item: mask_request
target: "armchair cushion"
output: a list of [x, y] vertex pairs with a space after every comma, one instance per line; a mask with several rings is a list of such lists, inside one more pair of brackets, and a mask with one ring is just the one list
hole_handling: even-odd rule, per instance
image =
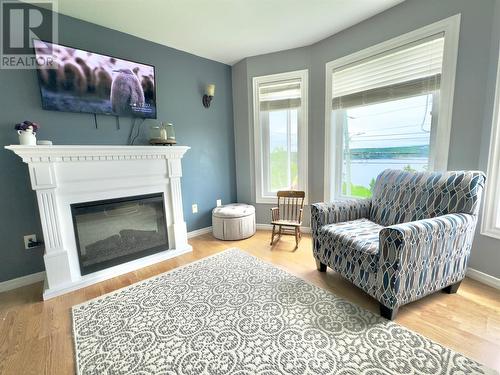
[[[369, 216], [371, 204], [371, 199], [365, 199], [360, 200], [356, 199], [350, 199], [348, 200], [343, 200], [330, 203], [315, 203], [311, 205], [311, 229], [313, 236], [313, 251], [316, 257], [318, 257], [320, 252], [320, 241], [324, 244], [328, 237], [324, 235], [320, 235], [319, 230], [325, 225], [366, 218]], [[324, 247], [324, 249], [328, 249], [328, 247]], [[329, 254], [322, 254], [324, 256]]]
[[349, 264], [358, 264], [365, 270], [372, 272], [376, 272], [378, 267], [379, 259], [379, 233], [383, 227], [367, 219], [356, 220], [333, 224], [329, 224], [324, 226], [319, 229], [319, 235], [324, 239], [326, 248], [340, 249], [339, 254], [333, 261], [339, 268], [344, 268]]
[[333, 241], [338, 241], [340, 246], [347, 247], [363, 253], [374, 254], [379, 253], [379, 233], [383, 228], [383, 227], [367, 219], [359, 219], [356, 220], [326, 225], [319, 229], [320, 234], [326, 236]]

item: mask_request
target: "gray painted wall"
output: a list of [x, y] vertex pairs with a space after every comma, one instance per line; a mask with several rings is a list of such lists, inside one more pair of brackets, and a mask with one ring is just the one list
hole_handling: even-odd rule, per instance
[[[189, 231], [211, 225], [211, 210], [219, 197], [225, 204], [236, 200], [235, 166], [232, 101], [231, 67], [96, 25], [65, 16], [59, 16], [59, 43], [155, 65], [157, 80], [158, 119], [174, 123], [178, 142], [191, 147], [184, 159], [182, 180], [184, 213]], [[93, 115], [46, 111], [42, 110], [37, 78], [35, 71], [19, 70], [0, 70], [0, 145], [17, 144], [17, 135], [13, 128], [15, 123], [28, 119], [41, 123], [40, 139], [51, 139], [56, 144], [126, 144], [132, 119], [121, 118], [121, 130], [116, 130], [114, 117], [98, 116], [99, 128], [95, 129]], [[42, 249], [24, 250], [23, 235], [34, 233], [41, 237], [41, 232], [35, 195], [30, 189], [27, 167], [13, 153], [2, 148], [0, 152], [0, 169], [1, 173], [0, 194], [0, 282], [43, 270]], [[216, 83], [216, 95], [209, 110], [202, 107], [201, 99], [206, 83]], [[146, 144], [148, 127], [155, 120], [146, 120], [143, 126], [143, 136], [135, 143]], [[191, 203], [198, 203], [199, 213], [194, 216], [191, 212]]]
[[[489, 58], [489, 65], [487, 73], [487, 86], [484, 110], [484, 117], [479, 160], [479, 169], [486, 171], [487, 169], [494, 105], [495, 94], [497, 78], [497, 72], [499, 61], [500, 29], [500, 1], [498, 0], [495, 3], [493, 27], [491, 33], [491, 46]], [[481, 223], [479, 223], [470, 262], [470, 266], [488, 274], [500, 277], [500, 240], [486, 236], [480, 235], [480, 227]]]
[[[492, 39], [494, 12], [496, 6], [496, 36], [498, 40], [498, 4], [493, 0], [472, 1], [468, 0], [408, 0], [384, 12], [315, 44], [307, 47], [247, 58], [233, 67], [233, 85], [239, 87], [233, 98], [235, 121], [235, 137], [237, 141], [236, 157], [238, 201], [255, 203], [254, 190], [249, 191], [252, 181], [253, 170], [252, 159], [253, 139], [247, 134], [252, 134], [253, 123], [251, 107], [252, 88], [251, 79], [255, 76], [308, 68], [310, 85], [309, 98], [309, 194], [310, 202], [322, 201], [324, 194], [324, 141], [325, 63], [456, 14], [462, 14], [454, 100], [452, 131], [448, 166], [449, 170], [464, 169], [486, 169], [486, 161], [491, 121], [491, 98], [495, 88], [490, 86], [495, 77], [495, 66], [498, 55], [490, 51], [492, 45], [497, 45]], [[477, 236], [470, 263], [471, 267], [500, 278], [500, 241], [481, 236]], [[257, 223], [270, 223], [269, 205], [257, 205]], [[241, 86], [246, 84], [246, 90]]]

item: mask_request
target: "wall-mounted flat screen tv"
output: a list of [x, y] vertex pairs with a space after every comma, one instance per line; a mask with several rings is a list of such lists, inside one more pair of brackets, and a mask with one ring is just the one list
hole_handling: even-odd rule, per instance
[[42, 99], [42, 107], [47, 110], [74, 112], [82, 112], [120, 116], [148, 118], [156, 118], [156, 91], [155, 70], [154, 66], [144, 64], [38, 40], [33, 40], [36, 61], [50, 61], [50, 64], [39, 64], [37, 69]]

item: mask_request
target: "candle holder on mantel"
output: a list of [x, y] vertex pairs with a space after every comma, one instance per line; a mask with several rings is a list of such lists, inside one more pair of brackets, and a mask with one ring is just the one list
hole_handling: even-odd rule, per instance
[[150, 145], [156, 145], [171, 146], [176, 144], [174, 125], [171, 123], [162, 123], [157, 127], [152, 128], [155, 129], [159, 129], [159, 137], [155, 137], [150, 139]]

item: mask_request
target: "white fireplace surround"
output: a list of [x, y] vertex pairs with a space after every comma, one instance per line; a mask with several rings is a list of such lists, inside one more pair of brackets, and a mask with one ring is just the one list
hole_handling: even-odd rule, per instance
[[[4, 147], [14, 152], [28, 165], [32, 188], [36, 191], [45, 247], [44, 259], [46, 271], [46, 278], [43, 298], [48, 299], [145, 266], [177, 256], [193, 250], [187, 242], [186, 224], [183, 217], [181, 186], [180, 180], [182, 175], [181, 159], [189, 147], [183, 146], [160, 147], [156, 146], [26, 146], [15, 145]], [[163, 193], [164, 198], [169, 248], [158, 253], [82, 276], [80, 271], [70, 204], [79, 203], [148, 194]]]

